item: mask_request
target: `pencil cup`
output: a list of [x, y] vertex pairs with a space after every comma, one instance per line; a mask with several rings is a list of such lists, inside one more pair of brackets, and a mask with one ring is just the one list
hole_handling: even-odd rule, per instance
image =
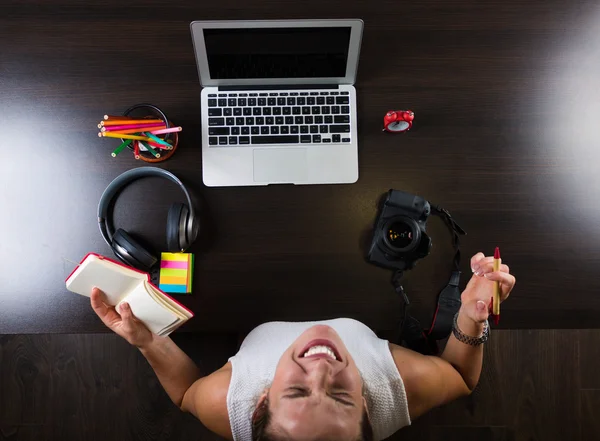
[[[178, 133], [174, 132], [155, 136], [151, 136], [152, 141], [134, 141], [127, 147], [132, 150], [137, 159], [152, 163], [161, 162], [171, 157], [174, 153], [178, 145]], [[156, 120], [158, 119], [163, 120], [167, 129], [175, 126], [168, 118], [164, 112], [156, 106], [148, 103], [142, 103], [129, 107], [123, 114], [123, 116], [140, 118], [141, 119]], [[127, 141], [122, 138], [122, 142]]]

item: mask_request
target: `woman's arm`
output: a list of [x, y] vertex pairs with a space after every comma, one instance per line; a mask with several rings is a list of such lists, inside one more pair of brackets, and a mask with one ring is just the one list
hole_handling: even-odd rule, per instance
[[178, 407], [182, 407], [183, 399], [186, 392], [197, 380], [201, 378], [200, 372], [195, 363], [168, 337], [161, 337], [155, 336], [150, 343], [138, 348], [150, 364], [164, 389], [172, 400]]
[[148, 330], [146, 326], [135, 318], [128, 304], [123, 302], [118, 313], [114, 307], [106, 305], [104, 293], [95, 287], [91, 295], [91, 305], [96, 313], [109, 328], [133, 345], [137, 347], [148, 361], [155, 372], [161, 384], [173, 402], [180, 407], [185, 393], [196, 380], [200, 378], [200, 373], [195, 363], [168, 337], [160, 337]]
[[[483, 345], [473, 346], [461, 342], [451, 335], [440, 358], [448, 362], [460, 375], [469, 393], [473, 391], [479, 380], [482, 368], [483, 356]], [[458, 327], [466, 335], [477, 337], [482, 335], [484, 327], [482, 323], [475, 322], [468, 317], [465, 313], [461, 311], [457, 320]]]
[[[461, 296], [461, 307], [457, 321], [458, 328], [464, 334], [469, 336], [478, 337], [482, 335], [485, 321], [489, 318], [489, 311], [488, 307], [491, 298], [495, 282], [500, 282], [501, 301], [506, 300], [515, 284], [515, 279], [507, 265], [501, 265], [499, 271], [493, 272], [493, 257], [485, 257], [481, 252], [471, 258], [471, 267], [474, 274]], [[473, 391], [479, 380], [482, 368], [483, 354], [483, 345], [473, 346], [461, 342], [451, 335], [441, 358], [447, 361], [459, 372], [469, 391]]]
[[231, 369], [229, 363], [210, 375], [202, 377], [199, 370], [195, 364], [171, 339], [154, 336], [152, 342], [139, 348], [141, 352], [151, 365], [161, 384], [173, 402], [185, 412], [189, 412], [197, 418], [210, 430], [227, 439], [233, 439], [231, 432], [226, 402], [227, 393], [231, 376]]
[[[405, 348], [390, 344], [390, 349], [397, 367], [405, 385], [411, 418], [416, 418], [429, 410], [472, 392], [477, 384], [481, 373], [483, 356], [483, 345], [471, 346], [461, 342], [451, 335], [441, 357], [424, 356]], [[515, 278], [509, 272], [508, 266], [502, 265], [500, 271], [493, 273], [493, 258], [479, 253], [470, 260], [474, 274], [461, 296], [462, 304], [457, 321], [459, 329], [465, 334], [475, 337], [482, 335], [484, 322], [488, 317], [488, 303], [492, 295], [493, 283], [499, 280], [501, 289], [501, 299], [505, 300], [514, 286]]]
[[91, 294], [91, 303], [94, 310], [107, 327], [138, 348], [152, 367], [165, 391], [173, 402], [183, 410], [191, 413], [201, 420], [206, 427], [221, 436], [232, 440], [226, 403], [226, 397], [231, 374], [231, 369], [229, 363], [209, 376], [202, 377], [197, 366], [169, 337], [161, 337], [149, 331], [143, 323], [136, 319], [127, 303], [121, 304], [119, 312], [113, 307], [106, 304], [104, 293], [95, 287]]

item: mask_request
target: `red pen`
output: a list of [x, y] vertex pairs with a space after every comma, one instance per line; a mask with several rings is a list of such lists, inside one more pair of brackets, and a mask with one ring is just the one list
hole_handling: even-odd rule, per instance
[[[500, 315], [500, 284], [497, 280], [494, 284], [492, 302], [492, 314], [494, 318], [494, 322], [496, 325], [499, 323]], [[495, 247], [493, 266], [494, 273], [500, 270], [501, 260], [499, 247]]]

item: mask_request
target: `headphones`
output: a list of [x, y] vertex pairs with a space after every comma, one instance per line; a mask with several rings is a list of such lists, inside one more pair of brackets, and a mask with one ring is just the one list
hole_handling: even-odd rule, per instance
[[99, 228], [103, 238], [120, 260], [129, 265], [147, 272], [158, 262], [158, 258], [147, 250], [127, 232], [120, 228], [114, 231], [112, 216], [112, 207], [118, 193], [129, 184], [134, 181], [146, 177], [156, 177], [165, 178], [177, 184], [185, 194], [188, 205], [176, 203], [171, 206], [168, 213], [166, 233], [167, 241], [167, 251], [172, 252], [182, 252], [189, 248], [197, 238], [200, 225], [195, 215], [190, 195], [181, 181], [172, 172], [155, 167], [140, 167], [125, 172], [114, 179], [103, 192], [98, 207], [98, 218]]

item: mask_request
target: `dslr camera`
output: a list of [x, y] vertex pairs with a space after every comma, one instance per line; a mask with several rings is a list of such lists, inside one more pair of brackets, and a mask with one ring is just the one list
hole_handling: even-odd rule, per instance
[[382, 202], [381, 210], [376, 221], [374, 234], [367, 257], [369, 262], [386, 268], [403, 271], [413, 268], [417, 260], [428, 255], [431, 247], [431, 239], [426, 233], [426, 221], [431, 212], [431, 204], [421, 197], [400, 191], [390, 190]]

